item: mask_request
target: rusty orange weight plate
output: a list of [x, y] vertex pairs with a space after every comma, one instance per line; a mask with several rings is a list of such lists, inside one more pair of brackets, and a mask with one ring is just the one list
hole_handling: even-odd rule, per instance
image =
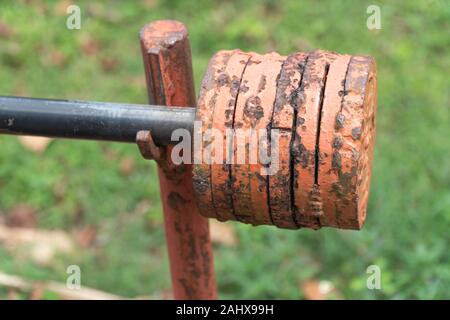
[[326, 79], [328, 66], [334, 59], [336, 55], [320, 50], [316, 50], [309, 55], [303, 75], [301, 87], [298, 97], [298, 109], [296, 123], [296, 133], [293, 145], [294, 167], [294, 193], [295, 199], [296, 221], [302, 226], [309, 227], [315, 229], [320, 228], [321, 200], [318, 194], [318, 187], [316, 183], [316, 147], [320, 117], [322, 99], [322, 95]]
[[[264, 59], [260, 65], [261, 75], [259, 79], [257, 94], [255, 96], [255, 105], [247, 104], [244, 113], [254, 118], [255, 123], [253, 129], [255, 129], [254, 133], [258, 135], [258, 151], [266, 150], [268, 153], [269, 143], [269, 136], [262, 137], [262, 129], [266, 133], [272, 119], [273, 110], [277, 88], [277, 80], [281, 71], [281, 67], [286, 58], [276, 53], [263, 55]], [[261, 152], [258, 152], [257, 163], [250, 163], [249, 169], [250, 171], [250, 181], [251, 201], [256, 225], [257, 224], [269, 225], [273, 223], [270, 213], [268, 202], [269, 191], [268, 178], [271, 173], [262, 171], [268, 169], [264, 163], [260, 156]], [[289, 149], [281, 149], [285, 153]], [[261, 101], [258, 107], [258, 97]]]
[[[255, 224], [272, 224], [268, 206], [267, 179], [260, 170], [264, 167], [259, 156], [259, 148], [268, 148], [267, 143], [258, 143], [259, 129], [266, 130], [271, 120], [276, 91], [276, 80], [281, 70], [281, 66], [285, 58], [275, 53], [265, 55], [253, 54], [244, 73], [236, 106], [234, 126], [235, 130], [235, 153], [238, 162], [233, 167], [233, 201], [237, 217], [240, 221]], [[245, 149], [245, 157], [238, 156]], [[249, 147], [252, 141], [253, 146]], [[257, 131], [248, 131], [252, 129]]]
[[227, 159], [232, 157], [227, 153], [233, 149], [232, 140], [228, 141], [226, 137], [227, 132], [233, 128], [233, 119], [236, 101], [238, 94], [241, 81], [244, 70], [250, 57], [249, 53], [244, 53], [236, 49], [230, 57], [226, 66], [225, 70], [220, 76], [216, 102], [213, 114], [212, 128], [215, 129], [220, 136], [215, 138], [222, 140], [222, 145], [218, 144], [217, 148], [222, 147], [222, 155], [216, 154], [216, 147], [213, 151], [213, 156], [220, 158], [221, 163], [211, 163], [211, 181], [213, 198], [218, 220], [222, 221], [235, 220], [231, 186], [231, 165], [227, 163]]
[[[291, 159], [290, 148], [293, 129], [295, 110], [297, 101], [296, 97], [299, 89], [302, 73], [307, 55], [306, 53], [296, 53], [288, 56], [283, 64], [281, 72], [277, 82], [277, 92], [274, 107], [271, 126], [279, 131], [278, 144], [278, 161], [279, 167], [277, 173], [268, 177], [269, 181], [270, 210], [273, 222], [276, 227], [294, 229], [298, 228], [293, 216], [292, 195], [293, 187], [291, 173]], [[271, 136], [271, 143], [275, 143], [273, 133]]]
[[348, 68], [345, 84], [345, 92], [342, 102], [342, 110], [336, 118], [337, 131], [342, 135], [342, 145], [337, 152], [336, 166], [339, 174], [339, 183], [333, 184], [333, 190], [337, 195], [337, 220], [339, 228], [350, 229], [360, 229], [364, 223], [365, 219], [370, 185], [371, 169], [375, 136], [375, 119], [377, 103], [376, 64], [372, 57], [362, 56], [352, 56]]
[[320, 160], [318, 174], [318, 181], [321, 197], [323, 204], [323, 215], [320, 216], [320, 224], [323, 226], [334, 227], [338, 227], [335, 209], [338, 199], [337, 195], [333, 190], [335, 184], [339, 182], [339, 173], [336, 167], [336, 153], [342, 145], [342, 137], [339, 131], [335, 131], [336, 118], [341, 110], [342, 101], [345, 91], [344, 87], [346, 74], [351, 56], [347, 55], [339, 55], [330, 65], [325, 88], [320, 129], [320, 140], [319, 144], [320, 156]]
[[[278, 153], [278, 169], [276, 173], [268, 177], [269, 181], [270, 211], [272, 219], [274, 225], [280, 228], [294, 229], [298, 229], [298, 226], [295, 221], [293, 215], [293, 211], [291, 199], [291, 179], [290, 170], [291, 158], [289, 150], [290, 150], [292, 133], [291, 131], [279, 129], [277, 142], [271, 141], [272, 144], [277, 143]], [[273, 139], [276, 134], [272, 133], [271, 138]]]
[[[194, 142], [194, 152], [193, 181], [196, 199], [200, 211], [203, 216], [212, 218], [216, 218], [216, 211], [214, 206], [212, 197], [211, 176], [209, 150], [211, 144], [208, 140], [205, 135], [212, 126], [213, 112], [218, 94], [217, 89], [220, 84], [220, 80], [229, 59], [233, 51], [218, 51], [210, 61], [201, 86], [197, 107], [196, 116], [196, 121], [200, 121], [201, 125], [195, 127], [194, 140], [201, 136], [201, 141]], [[196, 147], [196, 144], [200, 144], [200, 148]]]

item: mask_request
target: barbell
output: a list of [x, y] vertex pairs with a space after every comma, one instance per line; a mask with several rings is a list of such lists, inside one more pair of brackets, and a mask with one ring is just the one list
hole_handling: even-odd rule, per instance
[[361, 229], [365, 220], [368, 200], [375, 133], [375, 120], [377, 100], [376, 64], [372, 57], [345, 55], [319, 50], [306, 53], [300, 52], [284, 56], [274, 53], [263, 55], [232, 50], [217, 52], [210, 61], [202, 82], [197, 107], [185, 108], [63, 100], [52, 100], [10, 97], [0, 97], [0, 133], [128, 142], [135, 142], [138, 132], [148, 129], [155, 144], [161, 147], [173, 144], [172, 133], [177, 129], [183, 129], [194, 136], [192, 158], [194, 162], [192, 172], [193, 187], [199, 210], [203, 216], [223, 221], [234, 220], [254, 225], [271, 225], [287, 229], [332, 227], [346, 229]]

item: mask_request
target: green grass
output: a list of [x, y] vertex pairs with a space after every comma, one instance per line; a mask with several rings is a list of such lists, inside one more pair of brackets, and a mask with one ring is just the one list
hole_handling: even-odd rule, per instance
[[[377, 58], [379, 78], [378, 132], [368, 216], [365, 228], [360, 232], [330, 230], [290, 232], [268, 227], [253, 228], [234, 223], [240, 244], [236, 248], [215, 247], [217, 277], [221, 298], [304, 298], [300, 283], [310, 278], [331, 281], [344, 298], [382, 299], [426, 298], [450, 298], [450, 147], [450, 80], [450, 6], [448, 1], [362, 1], [356, 2], [281, 0], [243, 1], [75, 1], [82, 9], [82, 29], [74, 32], [65, 28], [66, 16], [55, 1], [1, 1], [0, 18], [15, 34], [10, 38], [0, 37], [0, 94], [60, 98], [70, 98], [137, 103], [146, 102], [145, 84], [137, 34], [140, 28], [150, 20], [171, 18], [182, 21], [189, 26], [197, 87], [209, 58], [219, 49], [239, 48], [258, 52], [275, 51], [285, 54], [295, 51], [319, 48], [345, 53], [370, 54]], [[141, 159], [135, 146], [107, 143], [54, 141], [43, 155], [35, 155], [24, 149], [14, 137], [0, 136], [0, 211], [5, 213], [17, 203], [27, 203], [39, 212], [39, 228], [71, 230], [74, 226], [95, 225], [101, 239], [98, 245], [78, 254], [62, 257], [49, 267], [41, 267], [26, 259], [20, 259], [0, 247], [0, 271], [35, 279], [51, 279], [65, 281], [67, 264], [79, 264], [82, 270], [82, 284], [126, 296], [153, 295], [170, 290], [170, 285], [155, 165]], [[372, 32], [366, 28], [366, 9], [371, 3], [381, 6], [382, 30]], [[366, 268], [373, 263], [382, 268], [382, 290], [368, 290]], [[119, 164], [126, 158], [132, 158], [136, 166], [130, 175], [122, 175]], [[81, 47], [90, 40], [99, 45], [98, 52], [90, 56]], [[139, 213], [140, 204], [148, 202], [145, 214]]]

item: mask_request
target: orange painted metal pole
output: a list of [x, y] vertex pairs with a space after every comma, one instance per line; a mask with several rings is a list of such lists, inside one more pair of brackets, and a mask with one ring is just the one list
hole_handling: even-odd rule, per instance
[[[217, 294], [213, 261], [213, 254], [210, 238], [208, 221], [199, 214], [194, 198], [191, 169], [191, 165], [183, 165], [174, 171], [172, 165], [164, 166], [160, 165], [158, 169], [164, 214], [165, 227], [172, 279], [173, 290], [175, 299], [217, 299]], [[148, 93], [150, 103], [169, 106], [196, 106], [190, 46], [186, 27], [180, 22], [168, 20], [162, 20], [148, 24], [141, 30], [140, 38], [145, 69]], [[170, 156], [170, 146], [166, 151]]]

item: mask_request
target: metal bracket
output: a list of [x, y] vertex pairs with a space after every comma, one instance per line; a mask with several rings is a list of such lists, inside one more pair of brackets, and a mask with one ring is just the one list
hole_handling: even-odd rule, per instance
[[136, 141], [139, 150], [144, 159], [150, 160], [154, 160], [162, 170], [168, 179], [177, 180], [181, 178], [184, 173], [185, 173], [186, 169], [184, 164], [177, 165], [173, 163], [170, 157], [170, 153], [167, 146], [160, 147], [155, 144], [150, 131], [148, 130], [142, 130], [137, 132], [136, 137]]

